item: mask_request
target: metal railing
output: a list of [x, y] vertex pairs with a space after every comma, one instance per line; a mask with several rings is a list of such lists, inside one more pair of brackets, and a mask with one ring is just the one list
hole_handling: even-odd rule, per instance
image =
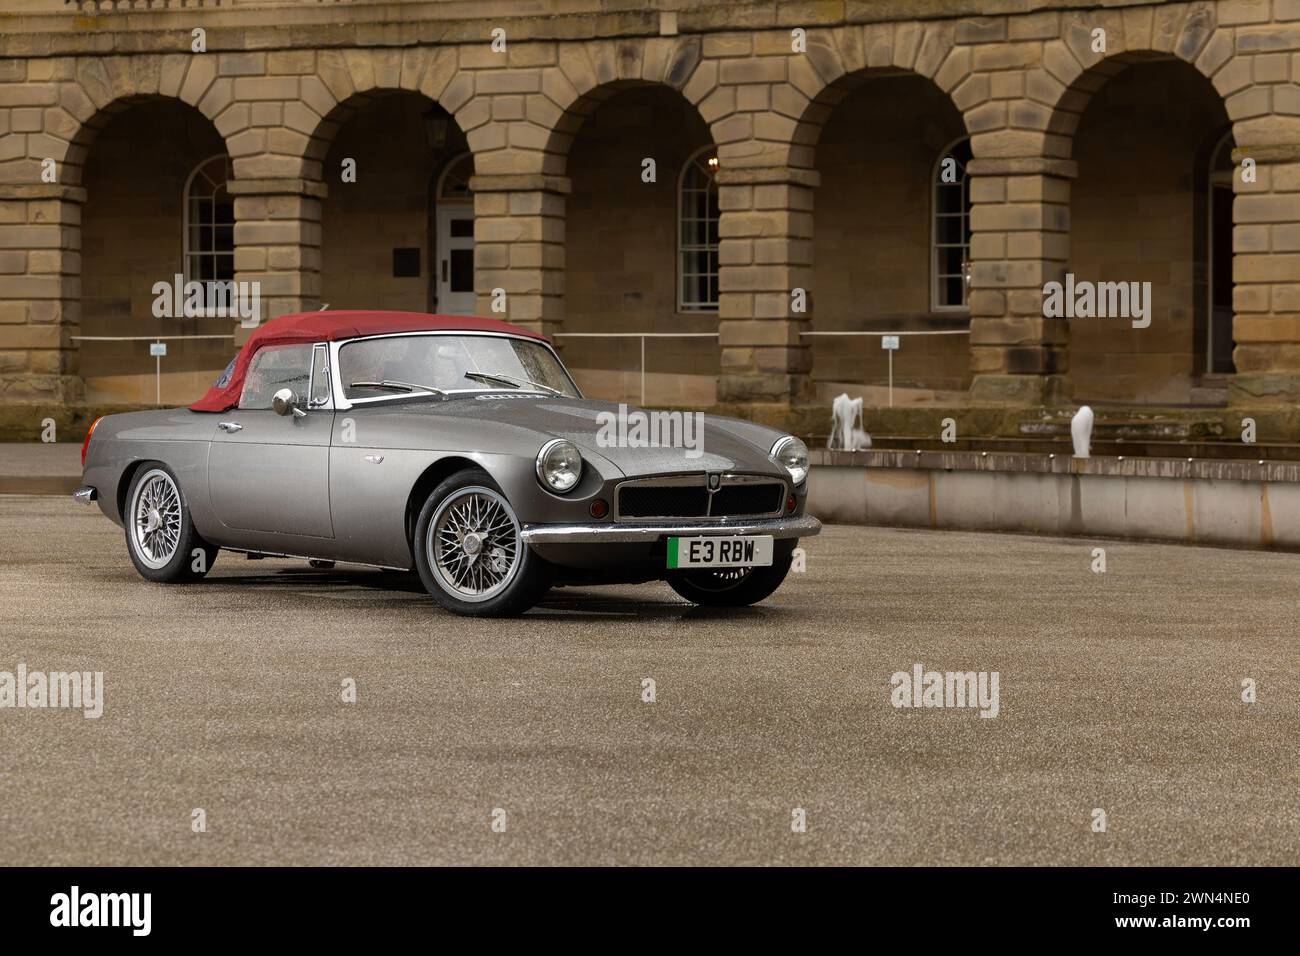
[[[946, 329], [942, 330], [917, 330], [867, 331], [854, 330], [850, 331], [811, 331], [801, 332], [800, 336], [851, 336], [855, 337], [872, 336], [895, 339], [908, 336], [929, 335], [970, 335], [970, 329]], [[892, 348], [886, 348], [888, 355], [888, 405], [893, 408], [893, 352], [899, 349], [897, 341]], [[887, 344], [882, 342], [882, 346]]]
[[[554, 334], [553, 338], [639, 339], [639, 368], [640, 404], [646, 404], [646, 339], [663, 338], [719, 338], [719, 332], [562, 332]], [[897, 337], [932, 335], [970, 335], [970, 329], [941, 330], [805, 331], [800, 333], [801, 337]], [[232, 340], [230, 334], [207, 334], [200, 335], [128, 336], [72, 336], [73, 341], [100, 341], [104, 342], [141, 341], [160, 344], [171, 340]], [[889, 368], [888, 379], [889, 407], [893, 407], [893, 354], [897, 346], [888, 350]], [[161, 406], [161, 354], [156, 357], [156, 401]]]
[[[554, 334], [553, 338], [605, 338], [638, 339], [640, 348], [639, 376], [640, 380], [640, 401], [643, 406], [646, 402], [646, 366], [645, 343], [647, 338], [719, 338], [719, 333], [711, 332], [670, 333], [666, 332], [562, 332]], [[944, 329], [940, 330], [805, 331], [800, 333], [801, 337], [834, 337], [838, 336], [861, 337], [900, 338], [910, 336], [943, 335], [970, 335], [970, 329]], [[896, 347], [888, 349], [888, 404], [893, 408], [893, 353]]]
[[[81, 342], [93, 341], [100, 342], [145, 341], [154, 344], [161, 344], [166, 341], [181, 340], [221, 340], [232, 341], [232, 334], [203, 334], [199, 335], [132, 336], [71, 336], [71, 340]], [[161, 406], [161, 362], [162, 354], [153, 349], [156, 362], [155, 372], [156, 384], [156, 404]]]
[[646, 372], [645, 339], [650, 338], [719, 338], [719, 332], [707, 332], [660, 333], [652, 332], [598, 332], [592, 333], [573, 332], [569, 333], [555, 333], [552, 338], [634, 338], [640, 340], [640, 403], [643, 407], [646, 403]]

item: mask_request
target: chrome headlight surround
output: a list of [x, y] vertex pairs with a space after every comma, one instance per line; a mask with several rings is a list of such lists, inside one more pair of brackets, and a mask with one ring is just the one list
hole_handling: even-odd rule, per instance
[[808, 476], [809, 468], [808, 449], [804, 442], [793, 436], [785, 436], [776, 442], [769, 453], [771, 458], [786, 469], [789, 473], [793, 483], [797, 486], [802, 484]]
[[544, 444], [539, 451], [536, 461], [536, 473], [539, 481], [544, 488], [554, 494], [564, 494], [575, 488], [581, 478], [583, 463], [581, 455], [576, 445], [567, 439], [552, 439]]

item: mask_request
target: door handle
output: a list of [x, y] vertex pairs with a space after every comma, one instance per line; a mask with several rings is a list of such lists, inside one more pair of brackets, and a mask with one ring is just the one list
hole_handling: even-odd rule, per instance
[[230, 433], [236, 432], [242, 429], [242, 425], [232, 421], [218, 422], [218, 428], [225, 432]]

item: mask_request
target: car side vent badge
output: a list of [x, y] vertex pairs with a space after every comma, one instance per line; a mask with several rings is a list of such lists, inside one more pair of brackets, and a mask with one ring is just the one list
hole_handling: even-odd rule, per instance
[[384, 460], [384, 456], [380, 455], [366, 455], [365, 460], [374, 464], [381, 464]]

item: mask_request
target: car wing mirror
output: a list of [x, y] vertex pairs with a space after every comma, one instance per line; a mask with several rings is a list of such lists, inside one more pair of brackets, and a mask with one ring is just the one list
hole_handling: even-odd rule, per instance
[[286, 387], [279, 390], [273, 395], [272, 404], [275, 413], [281, 416], [292, 415], [296, 418], [306, 417], [306, 413], [300, 406], [299, 400], [295, 392], [291, 389]]

